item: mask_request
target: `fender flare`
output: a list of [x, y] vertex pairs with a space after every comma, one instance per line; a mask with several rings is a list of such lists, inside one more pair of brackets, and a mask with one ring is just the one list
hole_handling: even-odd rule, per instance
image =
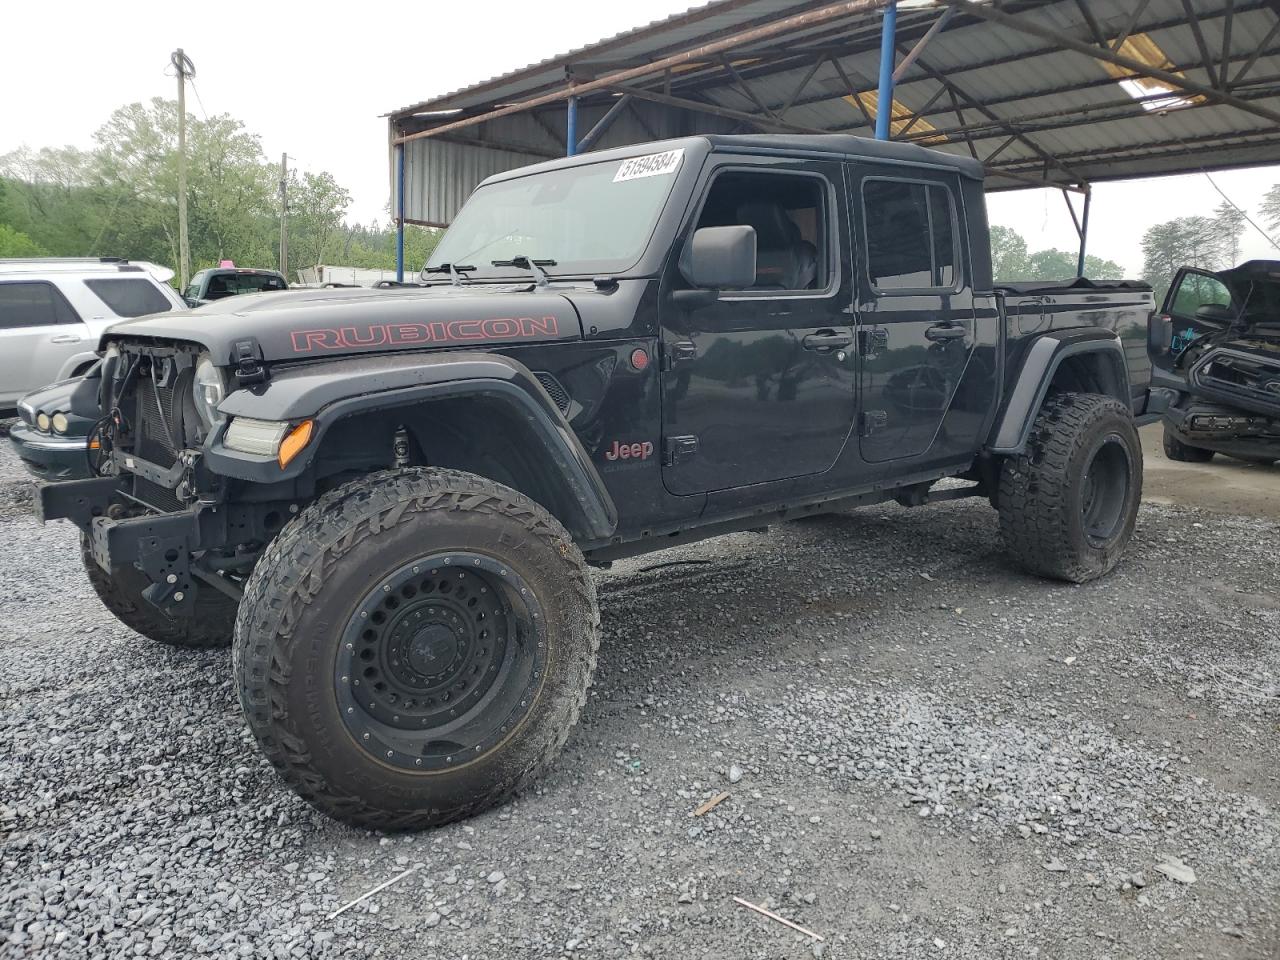
[[[205, 464], [216, 473], [258, 483], [275, 483], [296, 479], [310, 468], [327, 432], [336, 422], [354, 415], [461, 396], [481, 397], [507, 405], [529, 431], [530, 439], [565, 484], [577, 512], [565, 523], [578, 541], [608, 539], [617, 527], [617, 508], [575, 432], [535, 376], [520, 362], [504, 355], [473, 352], [450, 352], [434, 354], [402, 354], [346, 358], [274, 371], [270, 380], [232, 392], [217, 408], [227, 417], [211, 434], [204, 446]], [[222, 441], [230, 419], [237, 416], [276, 421], [314, 420], [314, 434], [302, 454], [282, 469], [274, 459], [227, 449]]]
[[1127, 364], [1121, 340], [1113, 331], [1094, 327], [1048, 332], [1037, 337], [1025, 352], [1022, 365], [1006, 389], [1004, 403], [991, 434], [987, 448], [991, 454], [1014, 455], [1023, 453], [1030, 432], [1056, 373], [1066, 359], [1083, 355], [1093, 355], [1100, 361], [1104, 393], [1132, 408]]

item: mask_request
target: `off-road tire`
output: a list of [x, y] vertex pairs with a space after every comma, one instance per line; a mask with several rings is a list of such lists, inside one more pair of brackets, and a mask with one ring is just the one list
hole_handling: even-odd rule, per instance
[[[998, 502], [1002, 540], [1014, 559], [1025, 569], [1046, 577], [1080, 583], [1102, 576], [1115, 567], [1131, 537], [1141, 496], [1143, 468], [1141, 446], [1130, 409], [1108, 396], [1082, 393], [1063, 393], [1049, 396], [1035, 421], [1023, 454], [1007, 458], [1002, 462]], [[1117, 475], [1124, 474], [1127, 483], [1116, 499], [1114, 526], [1102, 537], [1089, 535], [1085, 516], [1086, 472], [1101, 454]]]
[[1204, 463], [1212, 460], [1215, 455], [1214, 451], [1189, 445], [1178, 438], [1166, 424], [1163, 433], [1163, 450], [1166, 458], [1172, 461], [1198, 463]]
[[109, 574], [93, 559], [88, 534], [81, 533], [81, 558], [88, 580], [104, 606], [121, 622], [146, 638], [175, 647], [206, 649], [226, 647], [232, 643], [237, 606], [232, 599], [209, 588], [202, 589], [197, 596], [195, 613], [191, 618], [171, 619], [144, 599], [142, 593], [151, 583], [141, 572], [131, 567], [116, 568]]
[[[543, 508], [514, 489], [468, 473], [432, 468], [407, 468], [376, 473], [348, 483], [324, 495], [285, 526], [265, 552], [247, 584], [236, 626], [233, 660], [235, 679], [246, 720], [263, 751], [289, 786], [324, 814], [357, 826], [392, 830], [423, 829], [467, 817], [501, 803], [539, 776], [559, 754], [582, 708], [597, 661], [600, 625], [594, 587], [582, 555], [563, 526]], [[335, 687], [344, 632], [382, 580], [418, 557], [463, 550], [495, 559], [527, 583], [543, 613], [545, 657], [540, 678], [525, 689], [533, 702], [499, 743], [455, 767], [427, 772], [402, 768], [363, 749], [342, 716]]]

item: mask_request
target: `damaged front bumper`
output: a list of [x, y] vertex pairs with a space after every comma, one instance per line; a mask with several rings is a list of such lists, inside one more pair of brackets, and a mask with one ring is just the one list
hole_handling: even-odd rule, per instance
[[198, 502], [184, 510], [168, 513], [142, 512], [139, 516], [136, 501], [128, 495], [130, 479], [105, 477], [39, 485], [35, 512], [41, 521], [68, 519], [87, 534], [93, 560], [106, 571], [132, 566], [152, 581], [142, 597], [173, 618], [193, 615], [196, 596], [202, 584], [235, 595], [235, 587], [207, 559], [215, 553], [221, 555], [246, 532], [242, 518], [237, 529], [237, 510], [216, 503]]
[[1165, 425], [1179, 440], [1188, 445], [1244, 459], [1280, 459], [1280, 419], [1243, 411], [1235, 407], [1188, 398], [1186, 402], [1169, 410], [1165, 417]]

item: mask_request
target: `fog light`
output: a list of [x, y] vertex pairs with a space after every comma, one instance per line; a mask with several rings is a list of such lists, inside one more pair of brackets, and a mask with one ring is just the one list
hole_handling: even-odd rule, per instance
[[66, 415], [60, 412], [56, 412], [51, 419], [51, 423], [53, 431], [60, 434], [65, 434], [69, 428], [69, 421]]
[[51, 427], [51, 419], [47, 413], [40, 411], [36, 417], [36, 425], [39, 430], [43, 432], [49, 432]]
[[281, 441], [290, 430], [289, 422], [268, 421], [249, 418], [237, 417], [232, 420], [225, 433], [223, 443], [229, 449], [260, 456], [273, 458], [277, 456]]

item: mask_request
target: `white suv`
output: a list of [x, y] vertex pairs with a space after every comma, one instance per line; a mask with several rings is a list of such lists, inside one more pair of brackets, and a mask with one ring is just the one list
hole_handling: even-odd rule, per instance
[[151, 263], [123, 261], [117, 258], [57, 259], [0, 259], [0, 417], [13, 412], [20, 397], [48, 383], [78, 375], [95, 362], [99, 338], [108, 327], [123, 320], [158, 312], [187, 309], [183, 300], [166, 282], [174, 272]]

